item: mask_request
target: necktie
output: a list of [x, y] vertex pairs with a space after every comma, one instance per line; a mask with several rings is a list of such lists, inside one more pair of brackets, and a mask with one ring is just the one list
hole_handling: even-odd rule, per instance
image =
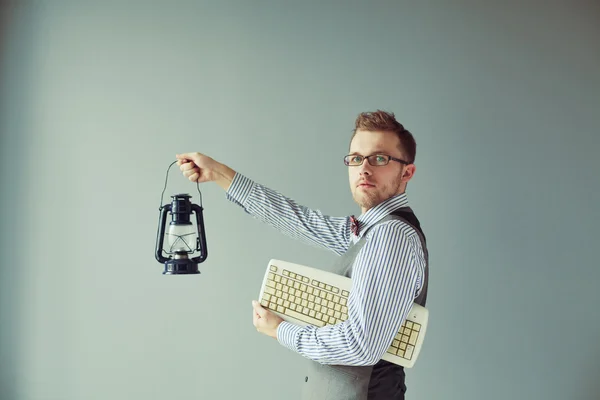
[[351, 232], [356, 236], [360, 235], [359, 234], [359, 223], [357, 219], [352, 215], [351, 217], [350, 215], [351, 227]]

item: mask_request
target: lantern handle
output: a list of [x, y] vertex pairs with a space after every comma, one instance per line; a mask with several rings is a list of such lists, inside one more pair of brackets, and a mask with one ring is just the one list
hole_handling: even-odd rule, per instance
[[[177, 160], [170, 164], [167, 170], [165, 180], [165, 184], [163, 190], [161, 194], [161, 198], [159, 207], [159, 211], [162, 210], [163, 206], [163, 201], [164, 193], [167, 187], [168, 175], [170, 169], [173, 165], [177, 163]], [[199, 188], [199, 183], [197, 180], [197, 189], [200, 196], [200, 207], [202, 207], [202, 195]]]

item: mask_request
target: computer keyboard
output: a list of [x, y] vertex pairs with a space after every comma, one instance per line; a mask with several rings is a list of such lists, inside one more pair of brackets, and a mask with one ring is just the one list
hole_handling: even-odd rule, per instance
[[[289, 322], [305, 326], [310, 324], [318, 327], [344, 322], [348, 317], [348, 299], [351, 288], [351, 278], [339, 275], [326, 271], [284, 261], [272, 259], [268, 264], [265, 273], [259, 296], [261, 305], [276, 313]], [[409, 368], [413, 366], [419, 354], [425, 334], [428, 320], [428, 309], [414, 303], [409, 313], [382, 359]]]

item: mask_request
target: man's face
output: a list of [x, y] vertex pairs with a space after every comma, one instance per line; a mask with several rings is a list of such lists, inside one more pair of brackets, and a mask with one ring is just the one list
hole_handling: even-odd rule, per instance
[[[388, 164], [383, 166], [372, 166], [365, 158], [361, 166], [348, 166], [350, 188], [354, 199], [361, 208], [363, 213], [384, 201], [400, 193], [404, 192], [407, 182], [414, 172], [414, 165], [406, 166], [399, 162], [390, 160]], [[399, 149], [399, 139], [394, 133], [390, 132], [369, 131], [357, 130], [350, 146], [350, 154], [366, 156], [377, 154], [389, 155], [404, 160], [404, 156]]]

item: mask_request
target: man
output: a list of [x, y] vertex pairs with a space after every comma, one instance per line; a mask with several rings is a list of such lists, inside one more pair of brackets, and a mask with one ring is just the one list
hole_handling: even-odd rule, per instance
[[350, 187], [354, 199], [361, 209], [359, 217], [330, 217], [302, 206], [274, 191], [252, 181], [223, 164], [199, 153], [177, 154], [178, 164], [183, 174], [193, 182], [216, 181], [227, 193], [228, 199], [243, 207], [245, 211], [290, 236], [323, 246], [342, 256], [336, 272], [353, 278], [348, 304], [348, 319], [341, 323], [318, 328], [313, 326], [300, 327], [283, 320], [253, 300], [253, 323], [258, 331], [276, 339], [283, 345], [311, 360], [303, 391], [304, 399], [387, 399], [405, 399], [404, 368], [381, 360], [414, 302], [424, 305], [427, 289], [427, 251], [418, 220], [407, 206], [406, 185], [414, 175], [416, 146], [413, 136], [395, 119], [394, 113], [379, 111], [362, 113], [357, 117], [349, 153], [343, 160], [348, 167]]

